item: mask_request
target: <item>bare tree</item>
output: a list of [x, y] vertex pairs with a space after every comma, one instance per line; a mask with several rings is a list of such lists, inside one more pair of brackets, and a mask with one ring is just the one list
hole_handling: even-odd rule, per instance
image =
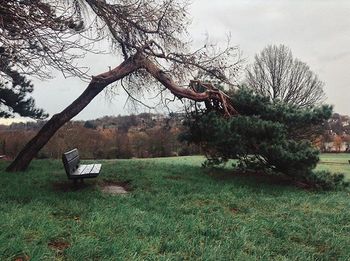
[[[0, 117], [11, 117], [16, 113], [22, 116], [39, 119], [47, 117], [43, 110], [35, 108], [35, 104], [33, 98], [28, 98], [28, 94], [33, 91], [33, 85], [28, 78], [32, 76], [42, 79], [50, 78], [50, 73], [53, 68], [60, 70], [65, 76], [69, 76], [73, 75], [88, 79], [84, 69], [76, 65], [76, 59], [84, 56], [84, 51], [90, 51], [95, 40], [90, 37], [88, 42], [82, 40], [88, 36], [88, 32], [84, 29], [84, 23], [81, 17], [80, 9], [67, 6], [58, 1], [43, 1], [39, 0], [31, 1], [22, 1], [16, 0], [10, 1], [0, 0]], [[77, 49], [81, 50], [79, 54], [75, 51]]]
[[324, 84], [315, 73], [311, 71], [308, 65], [298, 59], [294, 59], [289, 48], [284, 45], [269, 45], [261, 51], [261, 53], [255, 56], [255, 62], [247, 69], [246, 78], [246, 84], [248, 88], [252, 88], [257, 93], [269, 97], [273, 100], [278, 100], [301, 107], [308, 107], [313, 106], [323, 101], [325, 97], [323, 89]]
[[[84, 51], [90, 51], [93, 43], [94, 39], [90, 37], [85, 27], [80, 8], [64, 5], [65, 1], [51, 0], [20, 1], [16, 0], [9, 1], [5, 0], [0, 0], [0, 70], [1, 76], [6, 77], [6, 69], [9, 67], [14, 67], [24, 75], [28, 75], [43, 79], [50, 77], [50, 71], [54, 68], [62, 72], [65, 76], [69, 76], [73, 75], [83, 77], [85, 76], [83, 68], [79, 68], [76, 63], [76, 59], [84, 57]], [[5, 64], [2, 62], [5, 58], [11, 62]], [[84, 38], [89, 38], [89, 41], [83, 41]], [[78, 54], [77, 49], [81, 50]]]
[[179, 99], [186, 98], [212, 106], [227, 116], [231, 116], [237, 113], [231, 104], [230, 99], [220, 90], [211, 84], [203, 84], [204, 91], [198, 92], [187, 84], [201, 71], [219, 81], [231, 85], [231, 80], [239, 68], [239, 59], [236, 55], [238, 48], [229, 46], [223, 50], [219, 50], [208, 43], [198, 50], [191, 51], [190, 43], [186, 41], [187, 33], [188, 15], [186, 11], [187, 3], [175, 0], [140, 0], [136, 1], [122, 0], [117, 1], [95, 0], [77, 0], [71, 2], [76, 4], [71, 8], [85, 9], [90, 16], [94, 15], [93, 31], [110, 40], [112, 47], [124, 60], [120, 65], [106, 72], [93, 76], [85, 91], [70, 105], [60, 113], [53, 116], [38, 133], [23, 149], [7, 169], [9, 171], [25, 170], [33, 158], [55, 133], [59, 128], [86, 107], [94, 97], [100, 93], [107, 86], [119, 80], [123, 83], [123, 87], [130, 96], [150, 89], [162, 92], [166, 89]]

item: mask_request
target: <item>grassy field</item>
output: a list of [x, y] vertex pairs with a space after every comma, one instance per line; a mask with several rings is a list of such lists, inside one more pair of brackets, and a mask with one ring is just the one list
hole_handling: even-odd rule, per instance
[[332, 171], [333, 172], [340, 172], [344, 173], [348, 180], [349, 178], [350, 180], [350, 166], [349, 162], [350, 158], [350, 153], [342, 153], [340, 154], [330, 153], [328, 154], [322, 154], [320, 163], [317, 168], [321, 170], [323, 169]]
[[[4, 173], [5, 163], [0, 163], [0, 260], [121, 260], [350, 260], [350, 191], [334, 192], [314, 192], [278, 183], [274, 180], [249, 176], [233, 175], [228, 169], [208, 170], [200, 168], [203, 157], [180, 157], [174, 158], [136, 160], [119, 160], [101, 161], [103, 165], [101, 176], [94, 180], [87, 181], [85, 186], [77, 190], [67, 181], [61, 162], [53, 160], [38, 160], [33, 162], [28, 173]], [[322, 162], [317, 168], [328, 169], [350, 173], [349, 165], [343, 164], [350, 158], [350, 154], [336, 155], [322, 155]], [[130, 190], [129, 194], [115, 196], [102, 193], [99, 187], [112, 182], [120, 182], [127, 185]]]

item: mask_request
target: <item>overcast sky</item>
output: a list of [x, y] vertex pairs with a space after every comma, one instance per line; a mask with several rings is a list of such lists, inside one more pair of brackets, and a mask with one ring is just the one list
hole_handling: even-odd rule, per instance
[[[252, 61], [256, 53], [260, 51], [268, 44], [284, 44], [291, 48], [294, 56], [307, 63], [325, 84], [325, 90], [327, 97], [327, 102], [334, 105], [335, 111], [344, 114], [350, 114], [350, 0], [276, 0], [272, 1], [264, 0], [193, 0], [189, 13], [192, 17], [192, 24], [190, 28], [190, 35], [194, 44], [200, 46], [208, 34], [211, 41], [219, 43], [225, 41], [229, 33], [233, 44], [239, 46], [248, 64]], [[58, 74], [55, 79], [43, 82], [35, 80], [35, 91], [33, 95], [38, 106], [45, 109], [51, 115], [60, 111], [69, 105], [85, 88], [87, 84], [77, 79], [65, 79]], [[125, 95], [119, 94], [111, 101], [106, 99], [105, 95], [101, 94], [92, 101], [75, 119], [92, 119], [106, 115], [126, 114], [130, 112], [123, 108], [125, 101]], [[117, 65], [120, 61], [112, 56], [88, 56], [85, 64], [91, 64], [91, 75], [106, 71], [109, 66]]]

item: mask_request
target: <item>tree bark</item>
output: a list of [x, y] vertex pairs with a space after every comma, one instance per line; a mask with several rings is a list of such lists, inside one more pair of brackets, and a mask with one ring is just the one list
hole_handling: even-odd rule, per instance
[[99, 94], [106, 86], [122, 78], [136, 70], [139, 69], [139, 64], [137, 60], [137, 55], [136, 55], [126, 60], [117, 67], [112, 70], [101, 74], [97, 76], [93, 76], [91, 81], [83, 93], [65, 109], [61, 112], [53, 116], [42, 128], [35, 137], [30, 140], [20, 152], [12, 163], [5, 169], [10, 172], [21, 171], [26, 170], [32, 160], [40, 150], [50, 139], [57, 131], [58, 129], [75, 116], [87, 106], [95, 96]]

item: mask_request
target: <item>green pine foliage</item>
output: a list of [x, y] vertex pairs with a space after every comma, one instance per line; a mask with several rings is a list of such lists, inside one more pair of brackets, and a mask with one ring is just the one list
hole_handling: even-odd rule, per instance
[[18, 71], [8, 68], [5, 71], [6, 76], [0, 74], [0, 118], [7, 118], [12, 117], [16, 114], [25, 117], [29, 117], [35, 119], [43, 119], [48, 116], [43, 110], [35, 107], [35, 103], [33, 98], [27, 95], [33, 91], [33, 84], [25, 76], [21, 75]]
[[[232, 102], [240, 114], [235, 117], [226, 118], [215, 111], [205, 110], [195, 110], [185, 123], [189, 129], [180, 136], [181, 140], [201, 145], [207, 156], [206, 166], [212, 166], [225, 163], [230, 159], [239, 159], [235, 167], [245, 171], [252, 170], [264, 173], [275, 173], [287, 175], [293, 180], [302, 181], [316, 188], [318, 174], [312, 171], [316, 166], [319, 160], [319, 151], [311, 144], [310, 139], [318, 131], [318, 127], [331, 117], [333, 107], [326, 105], [308, 109], [300, 109], [295, 106], [280, 102], [272, 102], [266, 97], [259, 96], [246, 89], [242, 88], [231, 95]], [[333, 181], [338, 183], [339, 176], [333, 178], [322, 171], [321, 175], [322, 184]], [[323, 188], [328, 189], [334, 186], [320, 185]]]

